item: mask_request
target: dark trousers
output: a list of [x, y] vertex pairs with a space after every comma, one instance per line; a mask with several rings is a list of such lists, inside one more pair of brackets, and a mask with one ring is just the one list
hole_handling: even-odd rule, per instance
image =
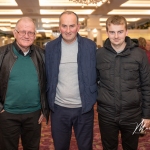
[[0, 113], [0, 135], [1, 133], [0, 140], [0, 150], [18, 150], [19, 138], [20, 137], [21, 137], [23, 148], [25, 150], [39, 150], [39, 146], [41, 133], [41, 124], [38, 124], [38, 120], [40, 116], [41, 112], [41, 110], [39, 110], [37, 111], [32, 113], [24, 114], [12, 114], [8, 112], [4, 111], [5, 112]]
[[107, 120], [99, 114], [98, 114], [101, 137], [103, 148], [103, 150], [117, 150], [118, 148], [118, 141], [119, 131], [121, 135], [121, 137], [123, 150], [137, 150], [138, 145], [139, 133], [137, 134], [138, 133], [133, 134], [134, 131], [137, 125], [138, 122], [138, 125], [141, 121], [141, 117], [133, 118], [135, 119], [131, 122], [122, 123], [120, 120], [120, 122], [116, 122], [111, 120]]
[[78, 149], [81, 150], [92, 150], [93, 136], [93, 127], [94, 113], [93, 109], [88, 112], [84, 114], [80, 114], [82, 113], [82, 108], [67, 108], [56, 105], [55, 106], [55, 112], [52, 112], [51, 115], [51, 125], [52, 135], [54, 142], [55, 150], [69, 150], [70, 143], [72, 131], [72, 127], [73, 127], [75, 134], [76, 139], [77, 141]]

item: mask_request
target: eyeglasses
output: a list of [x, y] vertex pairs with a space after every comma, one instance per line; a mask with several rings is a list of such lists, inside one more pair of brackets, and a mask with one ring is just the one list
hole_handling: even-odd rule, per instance
[[25, 36], [26, 34], [30, 37], [34, 37], [35, 36], [35, 32], [29, 32], [23, 31], [19, 31], [15, 29], [20, 36]]
[[140, 124], [137, 123], [136, 127], [132, 134], [132, 135], [135, 134], [144, 134], [142, 135], [146, 134], [146, 127], [145, 129], [144, 125], [142, 120]]

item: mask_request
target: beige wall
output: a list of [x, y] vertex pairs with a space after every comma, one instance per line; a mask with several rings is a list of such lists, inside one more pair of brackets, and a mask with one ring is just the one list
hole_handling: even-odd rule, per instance
[[130, 36], [132, 38], [137, 38], [138, 40], [139, 37], [143, 37], [148, 40], [150, 40], [150, 27], [149, 29], [137, 30], [128, 30], [128, 36]]

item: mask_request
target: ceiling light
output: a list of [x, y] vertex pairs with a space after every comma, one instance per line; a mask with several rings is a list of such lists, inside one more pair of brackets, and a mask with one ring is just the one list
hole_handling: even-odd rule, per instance
[[106, 26], [106, 23], [100, 23], [100, 26]]
[[12, 29], [9, 27], [0, 27], [0, 30], [5, 31], [10, 31]]
[[40, 12], [40, 14], [44, 15], [42, 14], [48, 14], [57, 15], [55, 14], [60, 15], [62, 12], [67, 11], [72, 11], [77, 13], [75, 14], [80, 14], [81, 16], [81, 14], [85, 15], [89, 14], [88, 15], [92, 13], [94, 10], [95, 9], [70, 9], [72, 10], [66, 9], [67, 10], [61, 9], [50, 9], [52, 10], [48, 9], [41, 9]]
[[11, 26], [10, 24], [11, 28], [15, 28], [16, 26], [16, 24], [11, 24]]
[[47, 30], [43, 29], [41, 30], [37, 30], [37, 33], [42, 32], [52, 32], [52, 30]]
[[21, 10], [19, 9], [0, 9], [0, 14], [7, 15], [7, 14], [12, 15], [16, 14], [19, 15], [23, 14]]
[[42, 26], [45, 28], [58, 27], [60, 25], [58, 24], [43, 24]]
[[18, 5], [15, 0], [7, 0], [3, 1], [5, 0], [0, 0], [0, 6], [18, 6]]
[[148, 0], [144, 0], [140, 1], [134, 0], [136, 1], [128, 1], [122, 4], [121, 7], [150, 7], [150, 1]]
[[125, 19], [129, 22], [134, 22], [140, 20], [142, 18], [127, 18]]
[[6, 18], [4, 19], [0, 19], [0, 22], [8, 22], [15, 23], [20, 19], [18, 18], [19, 19], [15, 18], [17, 19], [11, 18]]
[[[142, 18], [127, 18], [125, 19], [129, 22], [134, 22], [140, 20]], [[102, 22], [107, 22], [105, 21], [109, 18], [100, 18], [99, 21]]]
[[101, 4], [106, 2], [110, 3], [110, 0], [68, 0], [71, 1], [78, 3], [81, 3], [82, 5], [87, 4], [85, 5], [94, 4], [97, 6], [101, 5]]
[[0, 23], [0, 26], [10, 26], [12, 24], [8, 23]]
[[93, 33], [97, 33], [98, 32], [96, 28], [95, 27], [92, 31]]
[[[68, 7], [69, 6], [74, 7], [81, 6], [81, 3], [75, 3], [77, 4], [73, 3], [76, 1], [62, 0], [64, 1], [60, 0], [51, 0], [51, 2], [48, 1], [50, 0], [39, 0], [39, 5], [42, 6], [56, 6], [54, 7], [59, 6], [67, 6]], [[98, 0], [101, 1], [97, 3], [97, 6], [101, 6], [101, 5], [107, 1], [105, 0], [103, 0], [103, 2], [102, 4], [102, 0]], [[88, 6], [93, 7], [95, 7], [95, 4], [93, 3], [89, 3], [91, 4], [88, 4]], [[87, 5], [86, 4], [82, 4], [86, 7]]]
[[41, 19], [43, 23], [58, 22], [59, 22], [59, 18], [43, 18]]
[[106, 14], [113, 15], [117, 15], [115, 14], [124, 15], [150, 15], [150, 10], [148, 9], [142, 9], [144, 10], [140, 9], [115, 9]]
[[[43, 18], [41, 19], [43, 23], [50, 23], [57, 22], [58, 23], [59, 22], [59, 18]], [[81, 22], [85, 20], [85, 18], [79, 18], [79, 22]]]

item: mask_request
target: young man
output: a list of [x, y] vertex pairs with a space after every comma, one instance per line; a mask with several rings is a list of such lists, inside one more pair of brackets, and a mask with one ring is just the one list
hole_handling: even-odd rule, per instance
[[19, 138], [21, 134], [22, 145], [24, 150], [39, 150], [39, 146], [41, 134], [41, 122], [44, 115], [48, 122], [49, 113], [48, 104], [46, 98], [46, 82], [44, 62], [44, 57], [43, 50], [33, 44], [36, 37], [36, 31], [34, 23], [32, 19], [28, 17], [22, 17], [17, 23], [15, 28], [13, 32], [15, 39], [13, 43], [0, 47], [0, 134], [1, 138], [0, 145], [0, 150], [18, 150]]
[[52, 135], [54, 142], [55, 150], [69, 150], [70, 140], [73, 126], [75, 134], [79, 150], [92, 150], [93, 134], [93, 121], [94, 117], [93, 106], [96, 101], [97, 92], [96, 75], [96, 44], [92, 41], [86, 38], [81, 37], [78, 33], [80, 27], [78, 23], [78, 16], [74, 12], [68, 11], [64, 11], [60, 16], [60, 20], [59, 27], [61, 34], [58, 38], [53, 41], [49, 42], [46, 46], [46, 61], [47, 83], [47, 95], [51, 112], [51, 125]]
[[110, 16], [106, 22], [106, 29], [108, 37], [105, 42], [103, 47], [97, 50], [96, 60], [97, 58], [97, 69], [99, 77], [99, 85], [97, 101], [98, 105], [98, 114], [102, 143], [104, 150], [117, 150], [118, 144], [118, 139], [119, 131], [121, 134], [123, 150], [136, 150], [138, 145], [138, 140], [140, 132], [144, 129], [149, 129], [150, 125], [150, 69], [145, 51], [140, 48], [128, 37], [127, 24], [126, 19], [122, 16]]

